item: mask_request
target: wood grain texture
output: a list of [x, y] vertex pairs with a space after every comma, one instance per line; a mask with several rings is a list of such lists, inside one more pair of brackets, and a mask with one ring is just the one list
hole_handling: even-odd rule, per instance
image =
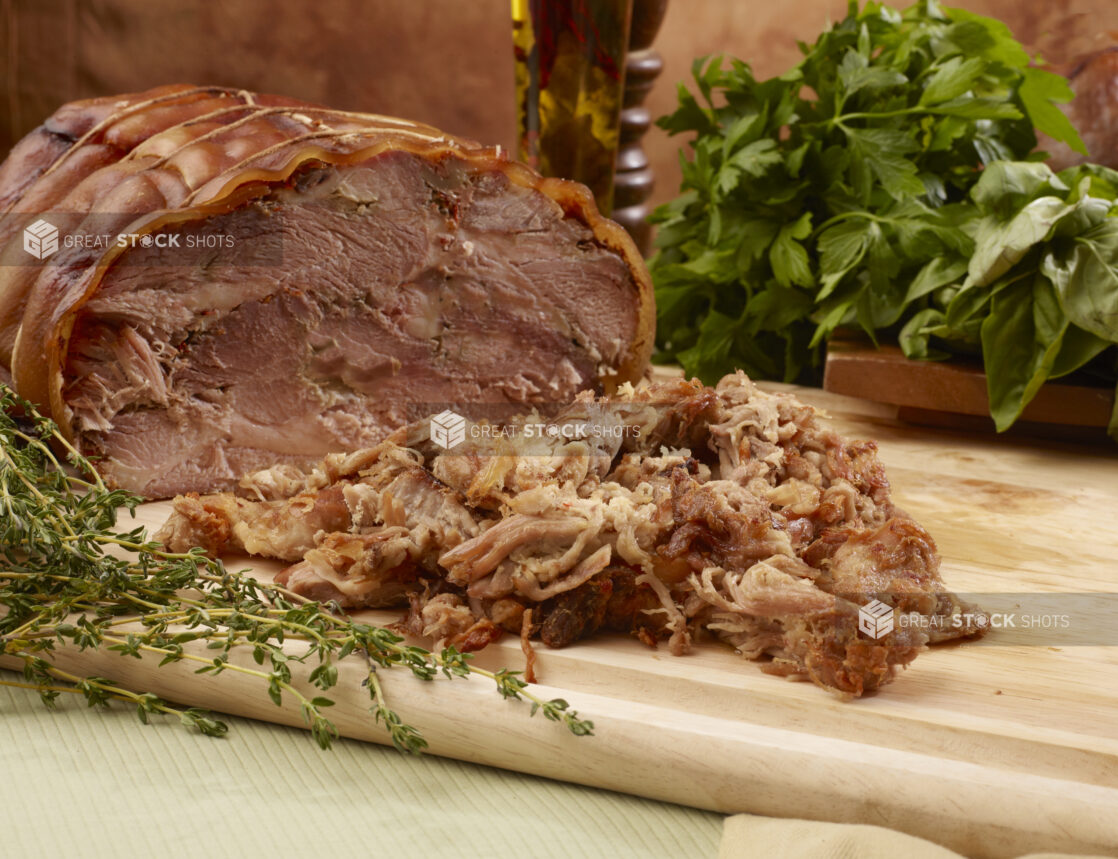
[[[435, 754], [722, 811], [880, 824], [930, 839], [968, 855], [998, 857], [1045, 850], [1107, 854], [1118, 844], [1118, 647], [1005, 646], [994, 631], [983, 643], [933, 648], [879, 694], [846, 703], [811, 685], [772, 678], [718, 644], [703, 644], [685, 658], [649, 650], [630, 638], [601, 636], [558, 651], [540, 648], [538, 668], [546, 696], [562, 696], [597, 725], [594, 738], [575, 739], [558, 726], [528, 718], [524, 705], [501, 701], [488, 684], [475, 680], [422, 684], [401, 673], [384, 681], [393, 705], [428, 736]], [[1118, 546], [1118, 459], [1110, 448], [1044, 445], [916, 429], [896, 421], [891, 408], [815, 390], [800, 395], [831, 413], [839, 429], [854, 436], [878, 438], [897, 502], [930, 530], [940, 544], [945, 581], [955, 590], [974, 593], [1118, 592], [1115, 550]], [[93, 672], [191, 704], [286, 724], [301, 724], [297, 708], [274, 708], [262, 690], [230, 674], [202, 679], [181, 665], [155, 670], [154, 661], [69, 651], [58, 658], [68, 668]], [[345, 666], [332, 716], [345, 735], [381, 743], [385, 737], [369, 716], [358, 665]], [[485, 667], [522, 666], [518, 643], [507, 639], [477, 657]], [[139, 518], [150, 527], [161, 524], [167, 505], [142, 506]], [[257, 574], [266, 579], [279, 566], [256, 562]], [[396, 613], [367, 613], [370, 620], [389, 622]]]

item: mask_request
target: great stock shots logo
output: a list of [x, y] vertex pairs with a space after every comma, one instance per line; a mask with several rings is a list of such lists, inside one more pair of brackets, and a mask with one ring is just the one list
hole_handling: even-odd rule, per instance
[[176, 267], [212, 271], [228, 267], [271, 266], [283, 264], [283, 242], [281, 236], [240, 236], [231, 234], [229, 222], [216, 217], [162, 224], [147, 215], [137, 217], [135, 213], [52, 211], [33, 213], [0, 213], [0, 234], [22, 235], [23, 256], [0, 256], [0, 265], [28, 266], [35, 260], [46, 266], [92, 265], [96, 259], [113, 254], [113, 266]]
[[446, 403], [417, 407], [416, 426], [427, 426], [427, 438], [438, 447], [450, 451], [468, 442], [470, 455], [535, 456], [576, 455], [585, 448], [614, 455], [625, 439], [639, 439], [649, 426], [657, 426], [660, 420], [652, 404], [642, 404], [640, 409], [621, 409], [615, 415], [608, 407], [588, 401], [566, 405], [548, 403], [541, 413], [536, 406], [527, 414], [516, 414], [526, 406], [510, 403], [461, 405], [448, 408]]
[[43, 219], [39, 219], [32, 224], [23, 231], [23, 250], [41, 261], [59, 250], [59, 231], [54, 225]]
[[433, 443], [444, 449], [453, 448], [465, 440], [466, 434], [466, 418], [450, 410], [446, 410], [430, 418], [430, 438]]
[[879, 600], [875, 599], [859, 608], [859, 630], [873, 639], [879, 639], [890, 633], [894, 627], [894, 609]]

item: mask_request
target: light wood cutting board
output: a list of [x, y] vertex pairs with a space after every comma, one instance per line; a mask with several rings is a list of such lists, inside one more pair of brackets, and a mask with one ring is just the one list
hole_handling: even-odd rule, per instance
[[[1036, 850], [1118, 854], [1118, 646], [1047, 647], [999, 644], [997, 631], [982, 644], [948, 645], [923, 654], [897, 681], [874, 696], [846, 703], [811, 685], [772, 678], [717, 644], [703, 645], [686, 658], [653, 651], [626, 637], [599, 637], [556, 652], [540, 647], [538, 668], [544, 697], [562, 696], [596, 725], [595, 737], [576, 738], [540, 718], [528, 719], [526, 705], [503, 701], [483, 680], [420, 682], [402, 672], [384, 678], [391, 704], [426, 735], [435, 754], [721, 811], [877, 824], [922, 836], [971, 856], [1013, 856]], [[800, 396], [829, 411], [843, 433], [878, 439], [897, 502], [937, 537], [947, 585], [960, 592], [1022, 593], [1118, 592], [1118, 457], [1115, 450], [978, 438], [906, 426], [893, 419], [891, 408], [807, 389]], [[194, 675], [191, 668], [100, 653], [63, 652], [57, 660], [63, 668], [95, 673], [193, 706], [300, 726], [297, 708], [276, 708], [253, 682], [228, 672], [216, 678]], [[384, 743], [386, 737], [368, 713], [359, 664], [345, 666], [330, 715], [345, 736]], [[477, 657], [485, 667], [523, 667], [518, 643], [508, 638]], [[166, 503], [142, 506], [139, 521], [154, 528], [163, 522]], [[257, 562], [251, 566], [262, 579], [275, 574], [279, 565]], [[390, 623], [399, 613], [368, 612], [370, 621]]]

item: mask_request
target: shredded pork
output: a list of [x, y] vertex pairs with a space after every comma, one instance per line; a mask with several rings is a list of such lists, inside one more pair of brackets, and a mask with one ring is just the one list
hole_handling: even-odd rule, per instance
[[[406, 605], [405, 630], [465, 650], [480, 649], [506, 631], [520, 636], [528, 654], [532, 637], [558, 648], [605, 629], [629, 632], [650, 645], [665, 640], [673, 653], [684, 654], [702, 631], [710, 632], [775, 675], [805, 678], [848, 697], [877, 689], [934, 640], [979, 634], [978, 612], [962, 603], [941, 583], [936, 545], [926, 530], [893, 506], [874, 442], [846, 440], [829, 428], [815, 409], [788, 395], [764, 393], [740, 372], [711, 388], [686, 380], [623, 390], [608, 399], [584, 395], [551, 422], [577, 420], [634, 431], [581, 439], [511, 431], [491, 441], [468, 440], [448, 451], [432, 443], [425, 423], [411, 425], [375, 448], [330, 458], [308, 473], [283, 465], [244, 478], [238, 494], [181, 497], [159, 537], [173, 550], [200, 544], [210, 552], [243, 551], [296, 562], [282, 573], [279, 581], [307, 598], [336, 601], [343, 607]], [[900, 626], [878, 640], [859, 631], [858, 608], [876, 599], [901, 612], [956, 617], [957, 623]], [[543, 420], [535, 413], [509, 420], [504, 427], [522, 430]]]

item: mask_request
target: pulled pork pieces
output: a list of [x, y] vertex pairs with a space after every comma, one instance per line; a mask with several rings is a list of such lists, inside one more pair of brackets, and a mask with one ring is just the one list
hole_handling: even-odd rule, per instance
[[[740, 372], [711, 388], [684, 380], [622, 391], [602, 400], [586, 394], [546, 422], [536, 413], [484, 428], [448, 451], [431, 442], [426, 422], [405, 428], [374, 448], [328, 459], [308, 474], [284, 465], [245, 477], [237, 493], [175, 498], [173, 515], [157, 537], [175, 551], [199, 544], [211, 552], [242, 551], [296, 562], [281, 573], [279, 583], [307, 597], [356, 608], [407, 605], [406, 630], [467, 650], [478, 649], [508, 630], [560, 647], [602, 629], [631, 632], [650, 645], [666, 638], [672, 653], [683, 654], [707, 630], [775, 674], [806, 678], [844, 695], [860, 695], [885, 683], [931, 641], [980, 633], [967, 619], [980, 616], [943, 587], [934, 541], [916, 522], [894, 508], [874, 443], [848, 441], [826, 427], [813, 408], [788, 395], [762, 393]], [[878, 640], [859, 630], [858, 609], [876, 598], [900, 613], [953, 618], [953, 623], [899, 625]], [[585, 433], [531, 432], [543, 426], [593, 428]]]

